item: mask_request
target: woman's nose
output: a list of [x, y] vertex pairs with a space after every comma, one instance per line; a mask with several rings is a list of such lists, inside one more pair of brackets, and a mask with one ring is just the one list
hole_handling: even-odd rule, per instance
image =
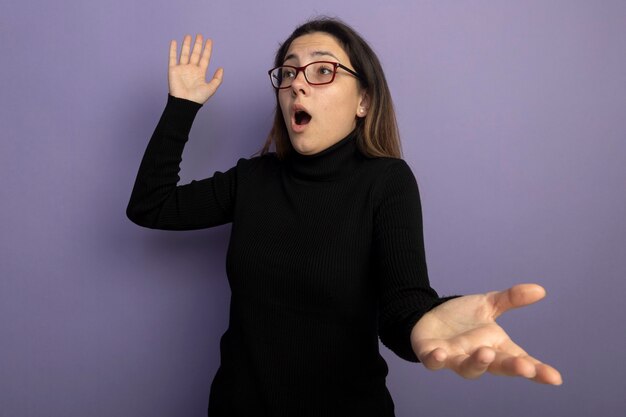
[[308, 88], [308, 83], [305, 76], [304, 71], [299, 71], [298, 73], [292, 82], [292, 86], [291, 86], [294, 91], [297, 91], [306, 92], [305, 88]]

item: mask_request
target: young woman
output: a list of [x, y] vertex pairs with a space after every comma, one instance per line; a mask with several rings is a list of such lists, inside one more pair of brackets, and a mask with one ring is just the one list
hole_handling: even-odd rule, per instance
[[298, 27], [279, 49], [269, 78], [276, 90], [277, 102], [275, 122], [260, 156], [239, 160], [231, 170], [189, 184], [177, 186], [181, 155], [196, 113], [222, 83], [223, 69], [218, 68], [210, 82], [205, 81], [213, 43], [198, 34], [191, 50], [191, 36], [185, 36], [179, 60], [176, 41], [170, 43], [168, 102], [143, 158], [127, 211], [130, 220], [145, 227], [174, 230], [190, 230], [232, 222], [231, 238], [227, 256], [227, 274], [232, 292], [229, 327], [221, 339], [221, 364], [212, 384], [209, 405], [209, 416], [394, 416], [393, 402], [385, 385], [387, 365], [379, 353], [378, 338], [400, 357], [434, 370], [448, 368], [467, 378], [476, 378], [485, 373], [525, 377], [541, 383], [561, 384], [561, 377], [557, 370], [536, 360], [514, 343], [494, 320], [505, 311], [538, 301], [546, 294], [540, 286], [525, 283], [504, 291], [459, 297], [440, 298], [429, 285], [424, 252], [420, 201], [416, 181], [408, 165], [400, 157], [400, 146], [392, 102], [379, 60], [364, 40], [352, 28], [334, 19], [317, 19]]

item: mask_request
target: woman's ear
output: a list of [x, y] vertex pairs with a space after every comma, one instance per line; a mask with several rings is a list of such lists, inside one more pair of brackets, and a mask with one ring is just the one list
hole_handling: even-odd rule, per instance
[[368, 114], [370, 103], [369, 96], [365, 90], [364, 90], [362, 94], [361, 95], [361, 99], [358, 106], [356, 115], [361, 118], [366, 116]]

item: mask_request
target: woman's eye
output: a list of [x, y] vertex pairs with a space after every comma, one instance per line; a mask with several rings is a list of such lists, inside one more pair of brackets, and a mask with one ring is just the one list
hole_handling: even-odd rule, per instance
[[293, 78], [295, 73], [296, 72], [291, 69], [284, 69], [282, 72], [282, 77], [285, 78]]
[[320, 75], [328, 75], [332, 74], [332, 68], [326, 67], [320, 67], [319, 70]]

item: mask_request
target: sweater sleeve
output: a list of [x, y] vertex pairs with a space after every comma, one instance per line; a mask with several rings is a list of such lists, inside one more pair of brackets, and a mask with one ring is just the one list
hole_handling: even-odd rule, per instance
[[419, 362], [411, 346], [410, 336], [413, 326], [426, 312], [453, 297], [441, 298], [430, 285], [427, 270], [424, 246], [420, 197], [415, 177], [404, 160], [398, 159], [389, 166], [378, 188], [374, 222], [374, 256], [379, 289], [379, 335], [382, 343], [403, 359], [413, 362]]
[[167, 103], [142, 159], [126, 212], [129, 219], [138, 225], [154, 229], [173, 230], [188, 230], [212, 227], [232, 221], [232, 216], [236, 186], [236, 166], [223, 173], [218, 171], [212, 177], [182, 185], [177, 185], [180, 179], [179, 174], [183, 150], [196, 115], [202, 104], [168, 95]]

